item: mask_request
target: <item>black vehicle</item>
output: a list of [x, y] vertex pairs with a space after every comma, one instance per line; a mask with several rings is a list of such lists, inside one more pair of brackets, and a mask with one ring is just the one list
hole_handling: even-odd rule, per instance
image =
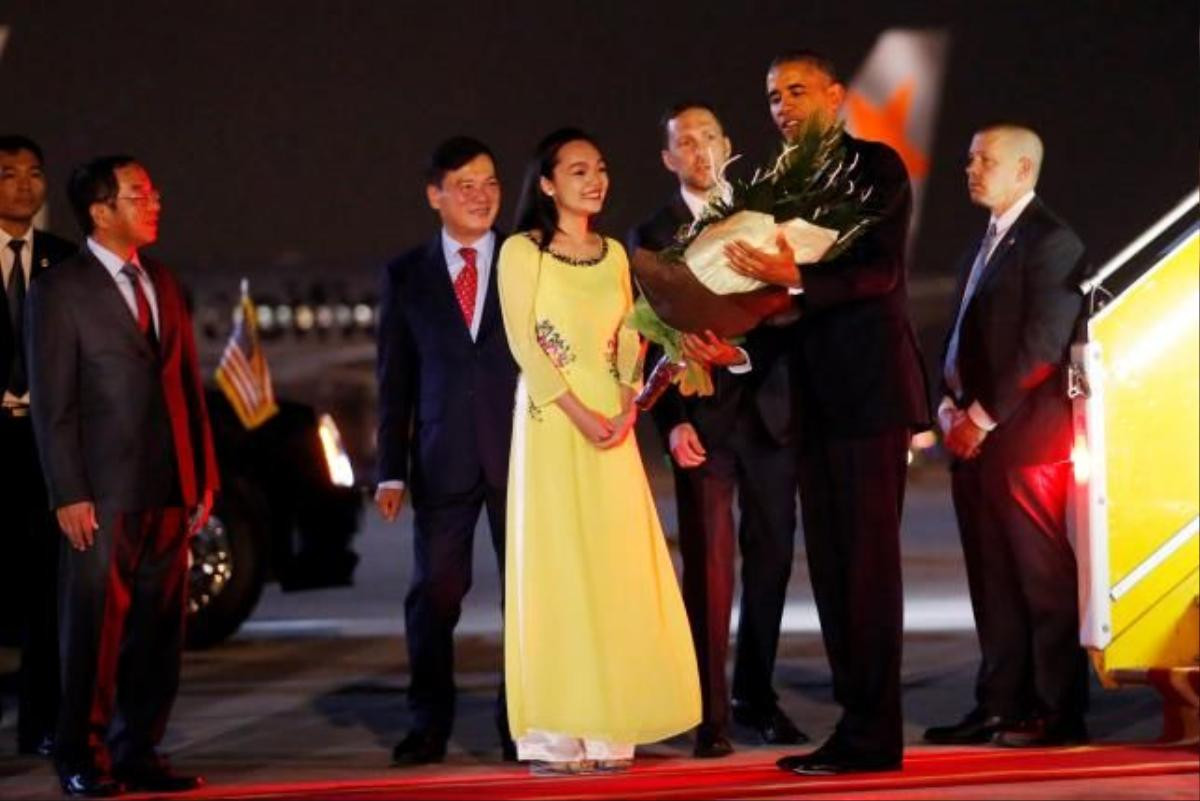
[[[304, 404], [280, 401], [278, 414], [254, 430], [245, 430], [221, 391], [208, 390], [207, 399], [222, 483], [209, 523], [192, 539], [187, 644], [193, 648], [209, 647], [231, 636], [254, 610], [266, 581], [277, 580], [285, 591], [350, 585], [358, 558], [349, 546], [360, 525], [361, 497], [333, 420]], [[21, 567], [9, 560], [0, 571], [0, 644], [16, 644], [20, 639], [15, 611], [17, 600], [7, 596], [15, 585], [10, 572]]]
[[279, 413], [255, 429], [245, 430], [223, 393], [214, 389], [206, 393], [222, 484], [210, 520], [192, 541], [187, 639], [190, 648], [208, 647], [230, 637], [254, 610], [266, 581], [277, 580], [285, 591], [350, 585], [358, 558], [349, 545], [360, 524], [362, 491], [354, 485], [353, 474], [333, 419], [301, 403], [279, 401]]

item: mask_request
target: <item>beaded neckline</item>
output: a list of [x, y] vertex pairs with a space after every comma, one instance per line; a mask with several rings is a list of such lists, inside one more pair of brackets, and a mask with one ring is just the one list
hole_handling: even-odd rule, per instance
[[[555, 251], [546, 247], [545, 252], [557, 260], [572, 266], [594, 266], [600, 263], [607, 257], [609, 248], [607, 237], [601, 236], [602, 246], [600, 254], [597, 257], [589, 259], [572, 257]], [[524, 234], [537, 245], [537, 241], [528, 233]]]

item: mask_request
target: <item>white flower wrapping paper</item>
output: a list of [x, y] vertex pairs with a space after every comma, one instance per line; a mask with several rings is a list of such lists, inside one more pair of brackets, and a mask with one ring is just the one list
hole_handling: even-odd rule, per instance
[[796, 262], [802, 264], [818, 262], [838, 238], [838, 231], [814, 225], [800, 218], [777, 224], [772, 215], [753, 211], [740, 211], [721, 221], [707, 226], [688, 247], [684, 253], [684, 260], [697, 279], [713, 293], [722, 295], [748, 292], [766, 286], [763, 282], [739, 274], [731, 268], [724, 254], [724, 246], [736, 240], [741, 240], [754, 247], [769, 253], [777, 253], [777, 232], [782, 231], [794, 253]]

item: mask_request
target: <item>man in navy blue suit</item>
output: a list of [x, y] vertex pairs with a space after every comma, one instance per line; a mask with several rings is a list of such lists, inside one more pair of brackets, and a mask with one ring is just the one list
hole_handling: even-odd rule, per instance
[[[501, 236], [493, 227], [500, 206], [500, 187], [491, 153], [481, 141], [455, 136], [435, 149], [427, 175], [426, 198], [441, 219], [442, 229], [429, 241], [392, 261], [384, 270], [378, 338], [378, 375], [380, 395], [378, 508], [385, 520], [395, 521], [406, 493], [411, 496], [415, 516], [414, 571], [405, 607], [410, 673], [409, 701], [414, 727], [393, 751], [393, 763], [401, 766], [442, 761], [454, 719], [453, 634], [472, 575], [472, 539], [480, 513], [485, 508], [499, 567], [503, 569], [506, 484], [517, 368], [510, 353], [503, 328], [495, 280], [495, 263]], [[508, 730], [502, 682], [496, 717], [505, 759], [516, 758]]]

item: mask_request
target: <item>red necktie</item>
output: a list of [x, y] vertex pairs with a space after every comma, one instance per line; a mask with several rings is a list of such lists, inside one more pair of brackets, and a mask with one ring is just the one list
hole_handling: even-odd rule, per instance
[[141, 285], [140, 277], [141, 269], [132, 263], [128, 263], [121, 268], [121, 272], [129, 281], [132, 287], [135, 299], [137, 315], [137, 325], [140, 331], [153, 345], [157, 346], [157, 337], [154, 329], [151, 311], [148, 300]]
[[476, 249], [468, 247], [464, 247], [459, 250], [465, 264], [454, 281], [454, 290], [468, 329], [472, 326], [474, 314], [478, 281], [478, 271], [476, 263]]

